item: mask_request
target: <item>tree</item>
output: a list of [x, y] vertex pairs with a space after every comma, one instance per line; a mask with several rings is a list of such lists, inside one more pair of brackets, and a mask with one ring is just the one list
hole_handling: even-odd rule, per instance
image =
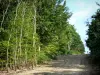
[[[83, 43], [81, 41], [80, 37], [73, 26], [70, 23], [69, 25], [68, 19], [70, 18], [71, 14], [69, 11], [68, 7], [66, 7], [66, 1], [64, 0], [50, 0], [52, 1], [46, 0], [5, 0], [1, 0], [1, 4], [0, 2], [1, 7], [0, 8], [3, 11], [0, 11], [0, 20], [1, 26], [0, 31], [1, 29], [0, 36], [0, 63], [4, 63], [4, 68], [7, 64], [7, 68], [14, 69], [16, 70], [17, 68], [21, 69], [24, 67], [32, 67], [32, 68], [38, 64], [36, 63], [42, 63], [47, 60], [53, 59], [54, 58], [58, 55], [65, 54], [69, 54], [66, 52], [77, 51], [80, 53], [83, 53], [84, 49]], [[71, 54], [73, 54], [72, 52]]]
[[87, 32], [88, 38], [86, 41], [87, 45], [89, 48], [91, 52], [91, 56], [94, 57], [92, 58], [98, 60], [99, 63], [100, 61], [99, 57], [100, 59], [100, 49], [99, 51], [100, 47], [99, 44], [100, 46], [100, 16], [99, 18], [100, 14], [100, 9], [98, 9], [96, 13], [94, 13], [96, 14], [91, 17], [92, 19], [93, 20], [89, 23], [87, 23], [87, 24], [89, 28]]

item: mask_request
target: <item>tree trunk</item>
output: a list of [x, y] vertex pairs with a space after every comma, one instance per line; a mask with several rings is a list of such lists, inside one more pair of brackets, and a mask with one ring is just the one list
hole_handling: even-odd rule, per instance
[[[16, 48], [13, 50], [15, 50], [14, 57], [14, 62], [15, 72], [16, 70], [16, 62], [17, 64], [16, 58], [17, 46], [17, 42], [18, 44], [17, 39], [17, 29], [16, 27]], [[19, 0], [18, 1], [18, 3], [16, 9], [16, 13], [14, 21], [14, 25], [17, 27], [16, 22], [15, 24], [17, 18], [18, 14], [17, 14], [20, 3]]]
[[22, 55], [22, 44], [21, 46], [22, 42], [22, 38], [23, 30], [24, 20], [25, 12], [25, 8], [23, 6], [22, 15], [22, 23], [20, 33], [20, 65], [22, 63], [22, 59], [21, 61]]
[[[9, 48], [9, 45], [11, 37], [12, 36], [10, 32], [10, 35], [8, 41], [7, 53], [7, 65], [6, 63], [7, 73], [9, 70], [9, 65], [8, 67], [9, 61], [9, 56], [8, 58], [9, 54], [9, 50], [8, 52]], [[11, 31], [12, 33], [12, 28]]]
[[25, 54], [25, 63], [27, 67], [27, 41], [26, 43]]
[[[3, 18], [1, 22], [1, 27], [2, 29], [2, 25], [4, 21], [4, 19], [7, 13], [8, 9], [10, 5], [10, 1], [7, 7], [5, 13], [3, 10]], [[1, 29], [0, 31], [1, 33]]]
[[34, 24], [33, 29], [34, 27], [33, 31], [34, 29], [33, 34], [33, 48], [35, 53], [34, 54], [34, 65], [37, 66], [37, 62], [36, 55], [36, 39], [35, 41], [36, 33], [36, 8], [34, 4], [33, 3], [34, 15], [34, 22], [33, 20]]

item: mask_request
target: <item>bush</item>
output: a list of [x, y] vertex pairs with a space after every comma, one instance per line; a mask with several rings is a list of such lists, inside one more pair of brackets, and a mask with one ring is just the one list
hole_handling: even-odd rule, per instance
[[45, 63], [46, 61], [50, 61], [50, 59], [46, 54], [46, 52], [45, 54], [42, 50], [37, 56], [37, 60], [38, 64]]
[[65, 55], [73, 55], [82, 54], [80, 51], [72, 50], [66, 50], [65, 53]]
[[72, 51], [70, 50], [66, 50], [65, 53], [65, 55], [72, 55]]

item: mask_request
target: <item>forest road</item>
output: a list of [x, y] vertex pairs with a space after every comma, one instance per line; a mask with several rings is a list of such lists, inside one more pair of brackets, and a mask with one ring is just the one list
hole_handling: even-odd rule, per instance
[[10, 74], [11, 75], [100, 75], [100, 72], [99, 74], [100, 71], [95, 71], [93, 68], [95, 68], [91, 66], [88, 59], [88, 55], [60, 55], [62, 56], [57, 56], [57, 60], [54, 60], [48, 63], [50, 64], [46, 65], [42, 65], [35, 68], [34, 69], [34, 70], [25, 71], [20, 73]]

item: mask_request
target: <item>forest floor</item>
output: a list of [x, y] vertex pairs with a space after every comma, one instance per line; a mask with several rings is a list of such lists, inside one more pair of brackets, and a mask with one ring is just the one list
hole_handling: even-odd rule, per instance
[[99, 70], [95, 69], [95, 67], [92, 67], [89, 63], [87, 55], [69, 55], [67, 56], [58, 56], [57, 59], [58, 60], [54, 60], [50, 62], [46, 65], [39, 65], [35, 68], [32, 70], [27, 70], [19, 72], [6, 74], [3, 73], [1, 74], [0, 75], [100, 75]]

